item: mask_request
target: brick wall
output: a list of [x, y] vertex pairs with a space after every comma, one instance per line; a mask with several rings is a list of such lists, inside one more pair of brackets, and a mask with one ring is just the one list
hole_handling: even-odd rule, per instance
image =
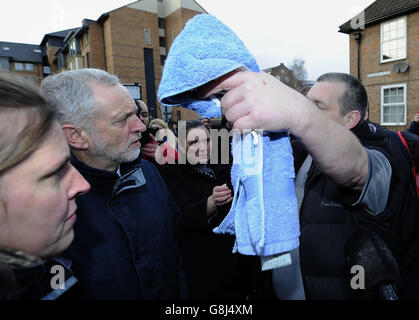
[[179, 9], [175, 11], [171, 14], [165, 18], [166, 42], [166, 48], [168, 52], [173, 42], [176, 37], [183, 29], [188, 20], [200, 13], [198, 12], [183, 8], [179, 8]]
[[[402, 83], [407, 83], [407, 122], [406, 126], [400, 127], [388, 127], [389, 129], [396, 130], [405, 129], [413, 119], [415, 114], [419, 111], [419, 99], [418, 95], [419, 87], [419, 11], [411, 14], [407, 15], [407, 59], [394, 61], [390, 62], [380, 63], [380, 24], [374, 25], [362, 30], [362, 34], [360, 52], [360, 78], [367, 90], [370, 106], [370, 120], [375, 122], [380, 123], [381, 107], [381, 86]], [[354, 34], [350, 34], [350, 71], [352, 75], [357, 76], [357, 43], [354, 38]], [[403, 73], [397, 73], [393, 71], [394, 64], [402, 61], [407, 62], [409, 66], [408, 71]], [[368, 77], [368, 74], [391, 71], [391, 75], [372, 77]]]
[[91, 67], [94, 68], [106, 70], [105, 53], [104, 38], [103, 31], [103, 27], [95, 22], [89, 25], [89, 50]]
[[[157, 14], [138, 10], [126, 7], [111, 12], [109, 18], [105, 21], [104, 26], [105, 49], [106, 55], [106, 65], [108, 72], [115, 74], [120, 78], [122, 83], [141, 83], [143, 90], [143, 97], [147, 104], [146, 96], [147, 88], [145, 78], [144, 53], [144, 48], [149, 48], [153, 49], [154, 68], [156, 84], [155, 85], [157, 89], [161, 79], [160, 48], [159, 44], [158, 21]], [[145, 44], [145, 29], [150, 30], [150, 44]]]
[[29, 71], [23, 70], [24, 71], [16, 70], [15, 67], [15, 63], [17, 62], [12, 62], [11, 65], [10, 73], [14, 76], [24, 81], [28, 81], [29, 77], [33, 78], [35, 86], [36, 84], [38, 87], [43, 79], [43, 68], [42, 64], [40, 64], [29, 62], [30, 63], [34, 65], [34, 69], [33, 71]]
[[49, 65], [50, 66], [51, 74], [55, 73], [59, 70], [58, 69], [57, 63], [54, 63], [55, 58], [56, 60], [55, 52], [60, 48], [56, 47], [50, 46], [46, 48], [46, 52]]

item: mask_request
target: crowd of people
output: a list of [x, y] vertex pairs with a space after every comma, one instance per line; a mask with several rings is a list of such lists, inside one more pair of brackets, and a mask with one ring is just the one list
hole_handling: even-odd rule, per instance
[[[237, 129], [287, 130], [291, 138], [296, 170], [295, 188], [299, 211], [301, 232], [300, 247], [292, 252], [292, 264], [269, 271], [261, 271], [260, 258], [232, 253], [235, 237], [212, 232], [229, 213], [233, 197], [230, 175], [232, 161], [212, 163], [210, 159], [214, 148], [209, 129], [216, 127], [209, 119], [182, 122], [171, 128], [161, 119], [151, 119], [146, 102], [132, 98], [117, 77], [101, 70], [83, 69], [55, 74], [43, 79], [40, 89], [3, 77], [0, 81], [0, 299], [50, 299], [161, 300], [354, 299], [377, 298], [371, 290], [356, 290], [351, 287], [349, 265], [345, 255], [346, 240], [361, 227], [366, 227], [383, 239], [397, 262], [402, 281], [395, 287], [401, 298], [419, 298], [419, 206], [417, 196], [409, 191], [411, 167], [397, 163], [396, 150], [389, 137], [391, 133], [378, 125], [368, 121], [368, 97], [362, 83], [351, 75], [336, 73], [323, 74], [305, 97], [268, 74], [236, 70], [201, 91], [204, 98], [218, 92], [225, 92], [221, 102], [224, 116], [218, 128]], [[51, 287], [52, 269], [63, 270], [63, 282]], [[418, 134], [419, 116], [417, 114], [408, 131]]]

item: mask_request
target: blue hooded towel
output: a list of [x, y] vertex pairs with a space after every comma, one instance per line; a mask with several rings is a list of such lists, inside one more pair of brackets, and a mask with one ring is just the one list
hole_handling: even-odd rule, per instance
[[[231, 174], [234, 196], [231, 210], [219, 227], [214, 229], [214, 233], [228, 233], [236, 236], [233, 252], [239, 252], [246, 255], [271, 256], [291, 251], [299, 246], [300, 231], [297, 204], [294, 188], [294, 180], [295, 176], [292, 151], [287, 132], [269, 132], [255, 131], [244, 133], [235, 131], [233, 135], [232, 151], [234, 159]], [[158, 95], [161, 103], [165, 105], [179, 105], [193, 110], [206, 118], [220, 117], [222, 113], [219, 104], [215, 103], [212, 97], [205, 99], [198, 99], [193, 95], [195, 89], [240, 67], [256, 72], [260, 71], [255, 59], [234, 32], [213, 16], [202, 13], [189, 20], [184, 29], [175, 40], [166, 59]]]

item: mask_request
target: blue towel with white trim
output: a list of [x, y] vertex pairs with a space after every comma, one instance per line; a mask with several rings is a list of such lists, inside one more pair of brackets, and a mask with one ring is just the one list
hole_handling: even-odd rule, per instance
[[[231, 174], [234, 196], [231, 210], [222, 223], [213, 231], [220, 234], [225, 233], [236, 235], [236, 240], [233, 252], [239, 252], [246, 255], [271, 256], [291, 251], [299, 246], [300, 231], [297, 204], [294, 188], [294, 180], [295, 176], [292, 151], [289, 138], [286, 132], [270, 132], [254, 131], [246, 133], [235, 131], [232, 144], [233, 162]], [[213, 97], [202, 99], [196, 98], [194, 94], [195, 89], [228, 73], [241, 67], [256, 72], [260, 71], [255, 59], [234, 32], [212, 15], [202, 14], [190, 19], [184, 29], [174, 41], [167, 57], [158, 94], [160, 102], [164, 105], [177, 105], [194, 110], [205, 118], [212, 118], [222, 116], [221, 109]]]

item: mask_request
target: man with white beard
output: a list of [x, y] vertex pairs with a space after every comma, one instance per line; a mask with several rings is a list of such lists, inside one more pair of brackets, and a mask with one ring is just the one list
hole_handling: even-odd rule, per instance
[[79, 198], [77, 202], [79, 220], [75, 226], [75, 241], [63, 255], [73, 261], [73, 270], [80, 282], [75, 298], [112, 300], [119, 299], [186, 299], [186, 291], [184, 277], [175, 237], [175, 232], [179, 211], [157, 170], [151, 163], [139, 159], [141, 133], [147, 129], [137, 116], [137, 107], [127, 90], [121, 85], [118, 78], [102, 70], [84, 69], [53, 75], [43, 80], [40, 90], [48, 100], [55, 102], [59, 110], [59, 121], [64, 132], [72, 154], [72, 163], [91, 185], [91, 192]]

